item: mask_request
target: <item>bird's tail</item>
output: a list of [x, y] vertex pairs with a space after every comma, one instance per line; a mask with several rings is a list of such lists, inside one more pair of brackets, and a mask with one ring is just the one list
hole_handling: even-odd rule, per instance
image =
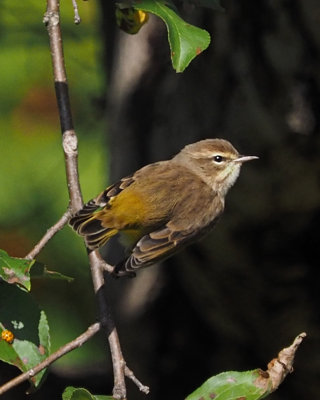
[[87, 247], [91, 250], [98, 248], [105, 244], [111, 237], [118, 233], [118, 230], [113, 228], [109, 228], [102, 225], [102, 220], [98, 217], [102, 216], [100, 212], [101, 208], [94, 200], [91, 200], [80, 210], [70, 219], [69, 223], [72, 228], [80, 235], [84, 237]]

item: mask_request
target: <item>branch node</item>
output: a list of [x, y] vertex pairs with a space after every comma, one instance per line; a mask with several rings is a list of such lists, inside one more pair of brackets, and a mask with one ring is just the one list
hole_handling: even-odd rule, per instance
[[121, 384], [119, 383], [120, 384], [115, 384], [113, 389], [112, 396], [114, 399], [121, 400], [126, 400], [126, 391], [125, 387]]
[[73, 130], [68, 130], [63, 133], [63, 147], [65, 154], [69, 155], [69, 156], [73, 155], [77, 152], [78, 144], [77, 137]]
[[102, 271], [104, 271], [110, 274], [113, 273], [115, 267], [107, 263], [103, 260], [101, 260], [100, 265], [99, 265]]
[[59, 13], [55, 11], [46, 11], [43, 18], [43, 22], [47, 27], [48, 25], [52, 26], [56, 26], [59, 24], [60, 20]]

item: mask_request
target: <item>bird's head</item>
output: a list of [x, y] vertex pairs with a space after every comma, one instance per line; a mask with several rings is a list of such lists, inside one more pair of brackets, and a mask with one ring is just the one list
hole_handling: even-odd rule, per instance
[[246, 156], [240, 155], [236, 149], [228, 141], [221, 139], [206, 139], [186, 146], [173, 159], [182, 164], [183, 164], [196, 173], [208, 184], [215, 190], [224, 196], [232, 185], [233, 185], [239, 175], [242, 164], [247, 161], [253, 160], [259, 158], [255, 156]]

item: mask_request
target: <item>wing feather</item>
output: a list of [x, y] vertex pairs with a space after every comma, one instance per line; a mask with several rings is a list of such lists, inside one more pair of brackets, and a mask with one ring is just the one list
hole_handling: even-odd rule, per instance
[[137, 242], [130, 255], [127, 259], [117, 265], [113, 274], [120, 276], [121, 275], [130, 274], [134, 271], [140, 268], [145, 267], [168, 258], [171, 254], [181, 249], [188, 244], [200, 238], [207, 233], [217, 221], [223, 210], [224, 204], [220, 197], [217, 195], [210, 199], [210, 204], [200, 204], [200, 206], [206, 205], [206, 207], [199, 207], [198, 215], [190, 219], [190, 215], [185, 215], [183, 210], [177, 213], [177, 218], [171, 220], [164, 226], [144, 236]]

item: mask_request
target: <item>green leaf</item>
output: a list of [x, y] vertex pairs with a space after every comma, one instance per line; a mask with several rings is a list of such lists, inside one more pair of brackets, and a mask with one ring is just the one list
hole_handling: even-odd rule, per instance
[[192, 60], [209, 46], [210, 40], [210, 36], [208, 32], [186, 22], [179, 16], [178, 16], [173, 8], [166, 6], [169, 2], [165, 0], [135, 0], [133, 3], [136, 9], [154, 14], [162, 19], [165, 23], [167, 28], [173, 68], [178, 72], [182, 72], [189, 64]]
[[[45, 356], [45, 352], [41, 348], [37, 346], [33, 343], [25, 340], [21, 340], [15, 339], [12, 345], [12, 349], [14, 350], [15, 354], [15, 358], [9, 363], [16, 366], [23, 372], [27, 371], [44, 360]], [[46, 371], [45, 369], [30, 379], [31, 383], [36, 387], [39, 385]]]
[[[14, 335], [14, 340], [12, 344], [8, 343], [0, 339], [0, 358], [1, 360], [17, 367], [23, 372], [25, 372], [45, 359], [50, 353], [50, 343], [49, 328], [44, 311], [40, 311], [37, 305], [34, 301], [29, 293], [19, 290], [17, 286], [12, 285], [2, 282], [0, 285], [0, 332], [6, 329], [11, 331]], [[46, 371], [44, 370], [39, 373], [30, 379], [33, 387], [37, 387], [40, 383]]]
[[97, 395], [93, 395], [87, 390], [83, 388], [78, 388], [72, 387], [70, 386], [65, 389], [62, 395], [62, 399], [65, 400], [114, 400], [112, 396]]
[[0, 249], [0, 276], [5, 282], [18, 285], [21, 289], [30, 291], [31, 287], [30, 278], [30, 270], [35, 261], [18, 258], [10, 257], [5, 251]]
[[49, 326], [48, 321], [46, 315], [44, 311], [41, 311], [40, 315], [40, 319], [38, 327], [38, 331], [40, 346], [42, 346], [42, 348], [47, 349], [47, 353], [49, 353], [51, 348], [50, 337]]
[[51, 271], [47, 269], [45, 265], [34, 260], [30, 260], [19, 258], [12, 257], [8, 255], [5, 251], [0, 249], [0, 276], [4, 281], [8, 283], [17, 285], [20, 289], [30, 291], [31, 287], [30, 274], [33, 279], [46, 278], [64, 280], [70, 282], [74, 279], [55, 271]]
[[256, 400], [261, 399], [271, 392], [271, 384], [264, 390], [259, 384], [259, 380], [263, 372], [264, 371], [258, 370], [239, 372], [234, 371], [224, 372], [210, 378], [200, 387], [186, 398], [186, 400], [228, 400], [232, 399], [251, 400]]

